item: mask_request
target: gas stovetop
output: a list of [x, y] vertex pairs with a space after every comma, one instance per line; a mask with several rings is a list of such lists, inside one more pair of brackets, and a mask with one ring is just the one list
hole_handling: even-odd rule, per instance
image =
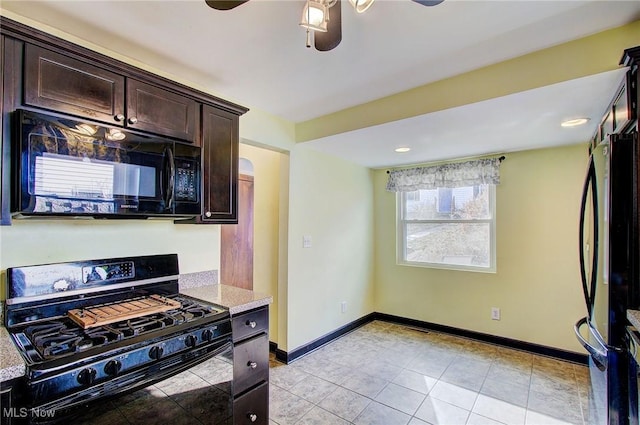
[[168, 298], [180, 303], [180, 307], [172, 310], [142, 316], [94, 327], [84, 328], [74, 321], [67, 317], [63, 317], [29, 323], [11, 329], [12, 334], [28, 363], [38, 363], [74, 354], [81, 356], [83, 352], [90, 356], [97, 348], [114, 348], [118, 345], [129, 344], [128, 340], [137, 337], [148, 339], [168, 333], [173, 333], [185, 328], [223, 318], [228, 315], [227, 311], [220, 307], [204, 303], [186, 296], [176, 295]]
[[40, 410], [55, 411], [57, 417], [63, 418], [70, 412], [89, 402], [144, 387], [196, 365], [231, 347], [231, 322], [228, 309], [178, 293], [178, 255], [163, 255], [93, 260], [12, 268], [7, 269], [7, 289], [5, 325], [26, 363], [24, 402], [29, 409], [31, 422], [37, 422]]

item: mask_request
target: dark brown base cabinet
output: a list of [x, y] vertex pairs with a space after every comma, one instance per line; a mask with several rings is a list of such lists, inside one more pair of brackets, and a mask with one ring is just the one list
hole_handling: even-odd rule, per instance
[[0, 168], [2, 178], [0, 192], [0, 223], [10, 224], [10, 199], [11, 187], [10, 168], [12, 127], [12, 113], [18, 108], [50, 112], [126, 128], [141, 132], [169, 137], [181, 142], [201, 146], [203, 150], [201, 193], [203, 207], [202, 216], [188, 222], [195, 223], [237, 223], [237, 198], [239, 119], [248, 109], [127, 64], [0, 16], [0, 65], [2, 70], [0, 116], [2, 161]]
[[269, 372], [268, 312], [268, 305], [236, 316], [232, 316], [233, 354], [233, 409], [234, 425], [245, 424], [269, 424], [268, 414], [269, 390], [268, 386]]

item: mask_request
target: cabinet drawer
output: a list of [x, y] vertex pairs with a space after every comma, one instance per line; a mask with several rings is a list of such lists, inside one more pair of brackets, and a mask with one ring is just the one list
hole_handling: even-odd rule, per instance
[[124, 116], [125, 90], [125, 77], [92, 65], [27, 43], [25, 51], [24, 92], [24, 100], [26, 104], [114, 124], [123, 125], [116, 118], [117, 114]]
[[233, 375], [234, 379], [233, 384], [233, 394], [239, 394], [255, 385], [268, 380], [269, 366], [268, 338], [265, 333], [259, 336], [235, 345], [234, 350]]
[[234, 341], [238, 341], [253, 335], [256, 335], [263, 332], [268, 332], [268, 309], [263, 308], [261, 309], [252, 311], [232, 318], [232, 333]]
[[267, 382], [238, 398], [234, 401], [233, 410], [233, 425], [243, 425], [268, 424], [268, 403], [269, 397], [268, 390], [269, 390]]

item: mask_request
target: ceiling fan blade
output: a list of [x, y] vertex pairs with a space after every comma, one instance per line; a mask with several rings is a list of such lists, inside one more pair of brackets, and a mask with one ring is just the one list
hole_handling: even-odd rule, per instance
[[435, 6], [443, 2], [445, 0], [411, 0], [413, 1], [420, 4], [424, 6]]
[[333, 49], [338, 46], [342, 39], [341, 22], [341, 0], [338, 0], [329, 10], [329, 21], [328, 23], [327, 32], [322, 32], [318, 31], [314, 32], [314, 46], [319, 51], [328, 51]]
[[229, 10], [241, 5], [249, 0], [205, 0], [206, 4], [210, 7], [217, 10]]

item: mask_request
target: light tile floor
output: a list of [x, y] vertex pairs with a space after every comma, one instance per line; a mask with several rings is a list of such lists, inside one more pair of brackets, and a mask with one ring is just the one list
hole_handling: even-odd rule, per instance
[[468, 424], [473, 425], [509, 424], [585, 424], [588, 408], [589, 371], [588, 367], [435, 332], [425, 332], [386, 322], [374, 321], [286, 365], [272, 359], [270, 371], [270, 425], [320, 425], [341, 424], [374, 425]]
[[[287, 365], [270, 359], [270, 425], [337, 425], [344, 424], [367, 425], [419, 425], [430, 424], [465, 425], [520, 424], [524, 425], [585, 424], [589, 379], [586, 367], [449, 335], [416, 330], [376, 320]], [[92, 425], [160, 425], [231, 424], [229, 395], [232, 372], [230, 358], [216, 357], [168, 379], [116, 399], [102, 402], [84, 410], [69, 423]]]

